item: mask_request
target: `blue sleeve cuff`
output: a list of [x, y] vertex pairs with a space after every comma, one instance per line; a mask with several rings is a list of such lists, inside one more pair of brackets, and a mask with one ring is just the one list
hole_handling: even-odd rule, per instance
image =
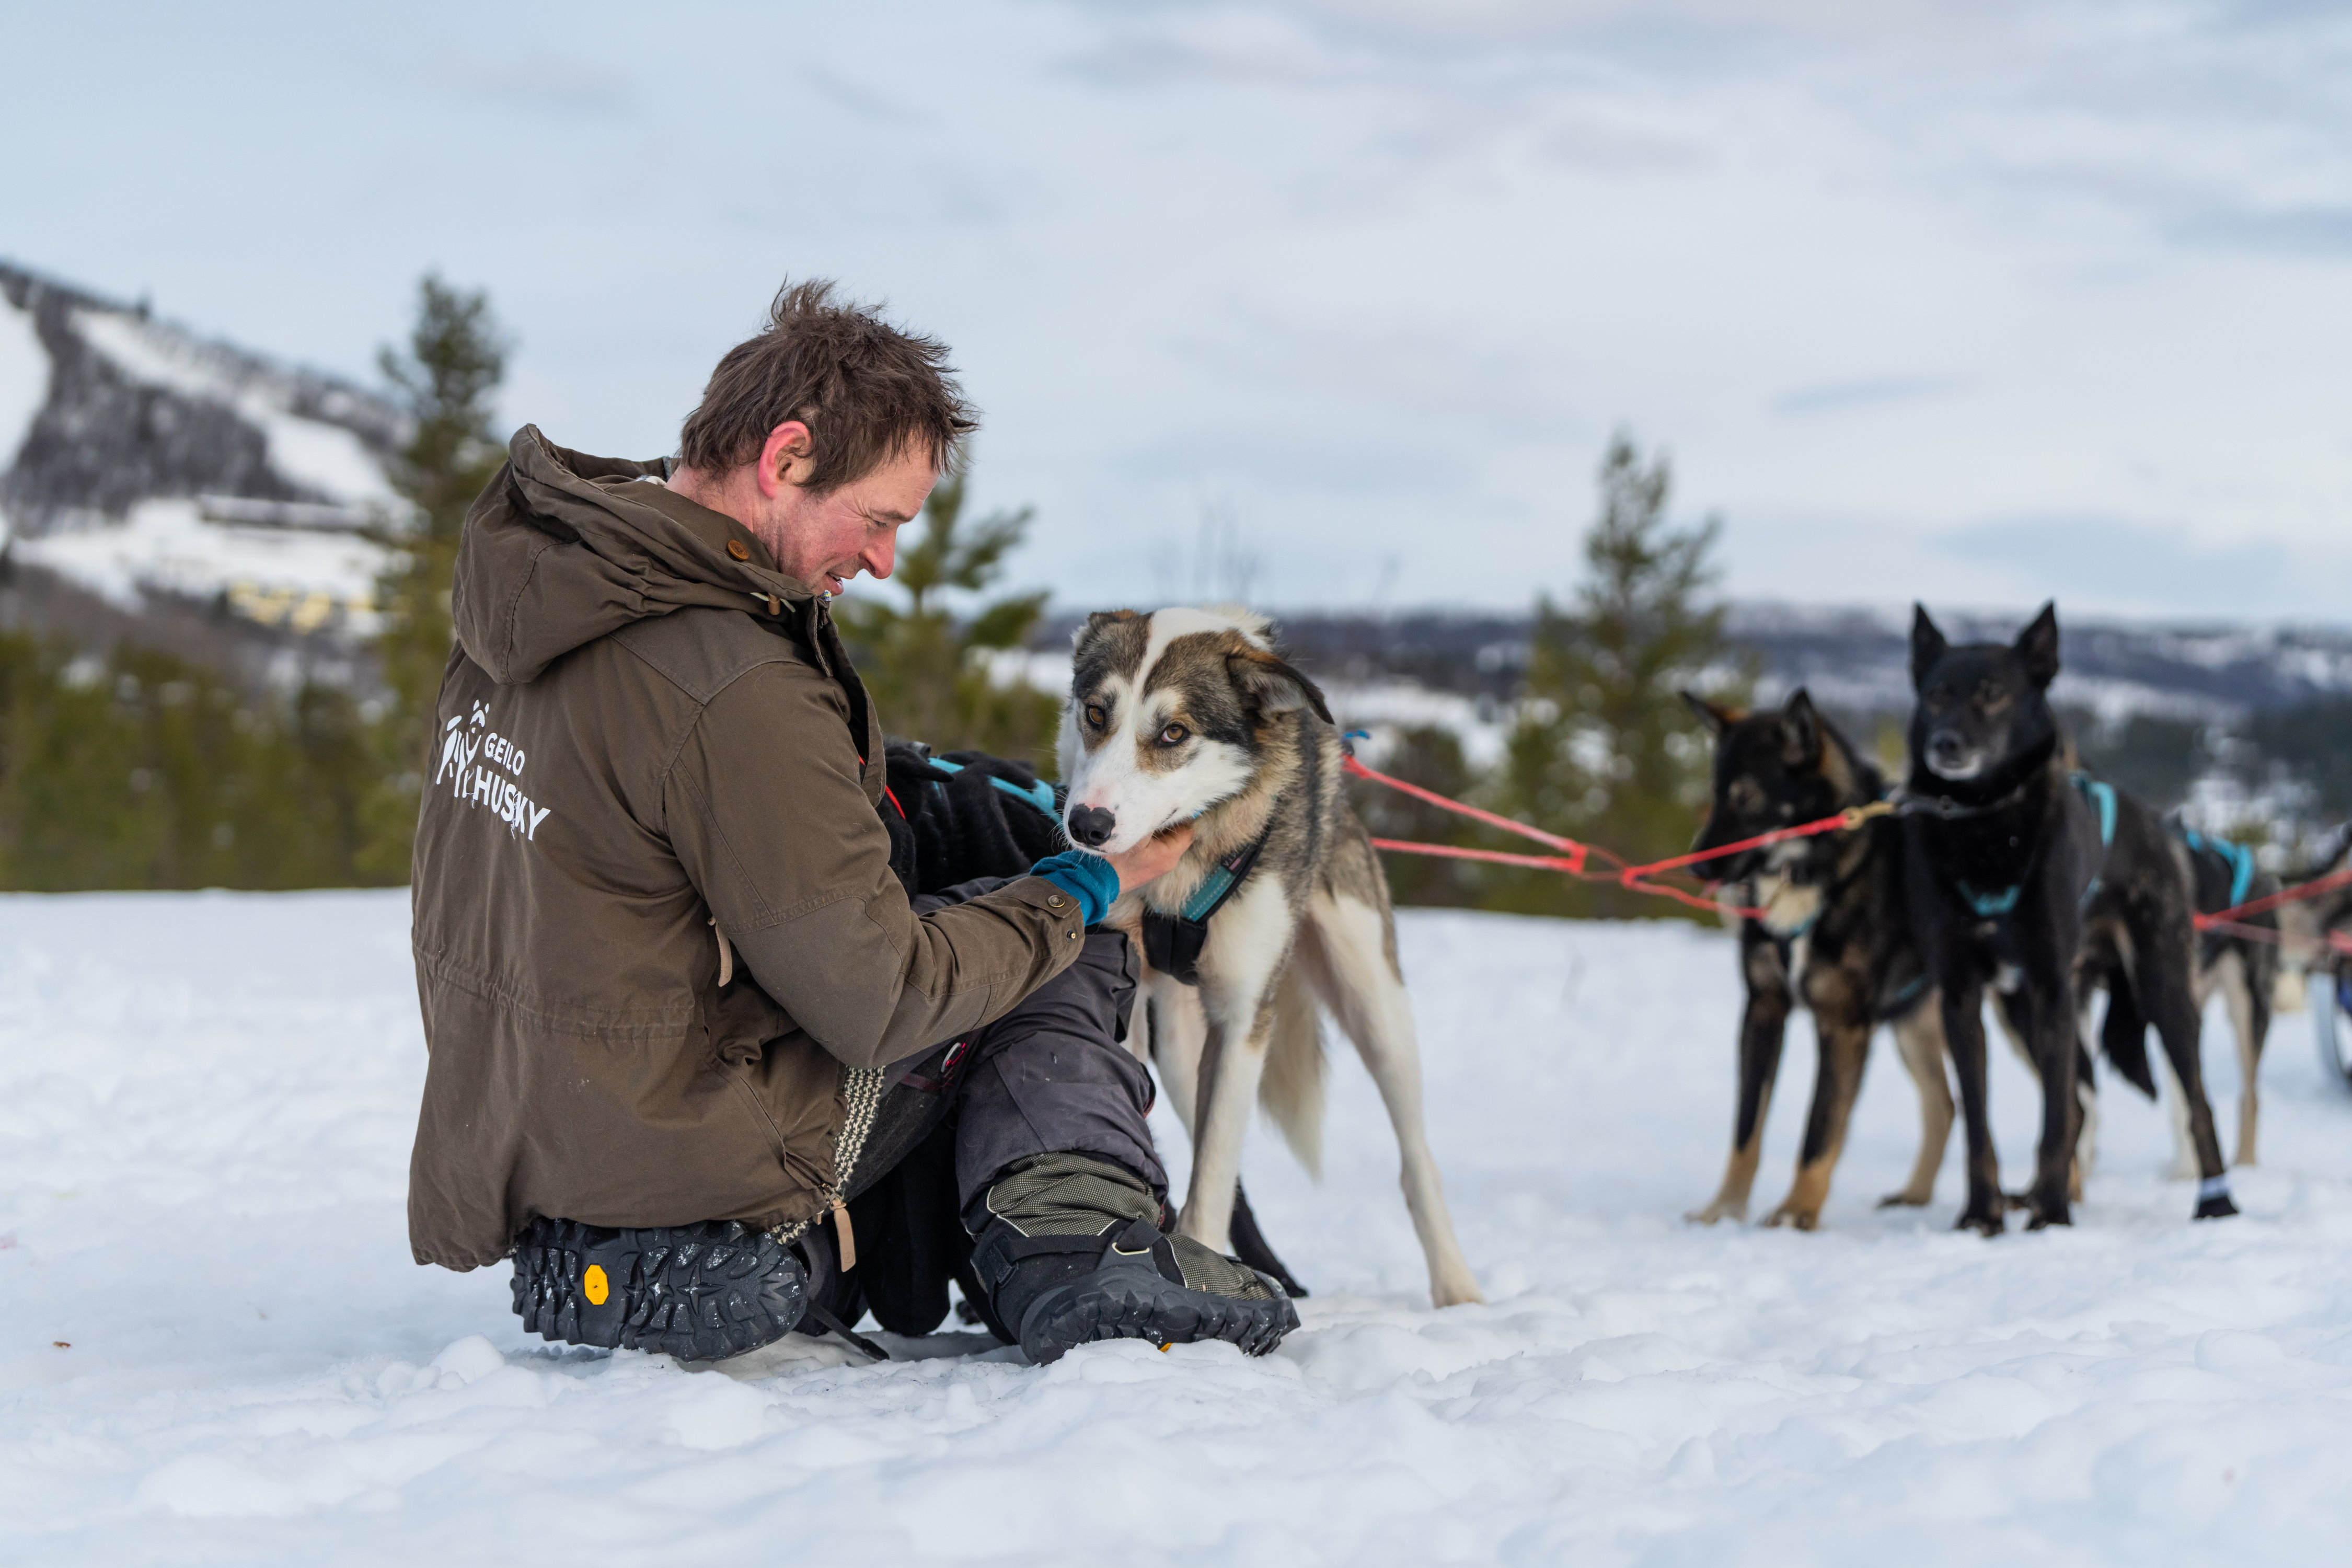
[[1092, 926], [1103, 921], [1119, 893], [1118, 875], [1107, 859], [1083, 851], [1072, 850], [1038, 861], [1030, 873], [1053, 882], [1079, 902], [1085, 925]]

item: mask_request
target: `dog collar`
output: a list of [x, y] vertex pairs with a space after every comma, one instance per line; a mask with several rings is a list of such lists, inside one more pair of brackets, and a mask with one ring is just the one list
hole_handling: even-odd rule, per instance
[[1890, 797], [1900, 816], [1930, 816], [1945, 821], [1960, 820], [1989, 815], [2023, 800], [2032, 781], [2031, 776], [2010, 792], [1989, 803], [1972, 805], [1947, 796], [1918, 794], [1906, 787], [1898, 787]]
[[1265, 831], [1245, 847], [1218, 860], [1177, 915], [1169, 915], [1147, 909], [1142, 919], [1142, 937], [1146, 958], [1152, 967], [1187, 985], [1199, 985], [1198, 961], [1205, 946], [1210, 919], [1233, 897], [1252, 870], [1272, 831], [1271, 819]]

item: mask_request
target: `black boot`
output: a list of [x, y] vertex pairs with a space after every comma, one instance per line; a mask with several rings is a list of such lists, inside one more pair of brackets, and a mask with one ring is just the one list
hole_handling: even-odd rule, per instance
[[529, 1329], [553, 1342], [659, 1352], [689, 1360], [715, 1360], [748, 1352], [781, 1339], [798, 1324], [807, 1305], [808, 1269], [799, 1255], [767, 1234], [735, 1222], [710, 1222], [686, 1226], [614, 1229], [541, 1217], [525, 1231], [514, 1248], [514, 1308]]
[[1249, 1354], [1265, 1354], [1299, 1322], [1296, 1310], [1276, 1282], [1186, 1237], [1165, 1235], [1156, 1223], [1160, 1205], [1141, 1182], [1118, 1166], [1064, 1153], [1024, 1163], [992, 1184], [981, 1202], [986, 1218], [977, 1238], [971, 1264], [987, 1295], [991, 1315], [1036, 1364], [1049, 1363], [1079, 1343], [1129, 1337], [1161, 1345], [1208, 1339], [1230, 1340]]

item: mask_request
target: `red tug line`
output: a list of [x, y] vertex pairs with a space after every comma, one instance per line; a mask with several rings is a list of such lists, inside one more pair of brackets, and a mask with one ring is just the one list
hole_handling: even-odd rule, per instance
[[[1381, 850], [1558, 871], [1592, 884], [1614, 883], [1633, 891], [1673, 899], [1693, 908], [1749, 919], [1761, 918], [1765, 910], [1727, 905], [1688, 890], [1648, 880], [1651, 877], [1705, 861], [1792, 839], [1853, 828], [1871, 818], [1895, 812], [1893, 802], [1882, 802], [1712, 848], [1634, 866], [1604, 847], [1585, 845], [1444, 796], [1372, 769], [1350, 753], [1341, 760], [1344, 771], [1440, 807], [1563, 852], [1550, 857], [1381, 838], [1370, 840]], [[2244, 924], [2242, 919], [2352, 884], [2352, 868], [2225, 910], [2195, 917], [2195, 926], [2276, 943], [2285, 940], [2275, 929]], [[2352, 955], [2352, 937], [2331, 931], [2326, 940], [2336, 951]], [[1588, 862], [1596, 856], [1616, 868], [1593, 871]]]

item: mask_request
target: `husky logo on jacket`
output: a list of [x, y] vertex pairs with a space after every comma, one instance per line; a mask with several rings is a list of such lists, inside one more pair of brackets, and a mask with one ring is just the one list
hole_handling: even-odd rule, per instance
[[551, 809], [538, 805], [508, 773], [520, 775], [528, 760], [525, 752], [488, 728], [488, 710], [478, 700], [473, 704], [470, 717], [454, 716], [445, 723], [445, 738], [433, 784], [436, 788], [447, 778], [454, 798], [469, 805], [488, 808], [508, 826], [511, 834], [531, 841]]

